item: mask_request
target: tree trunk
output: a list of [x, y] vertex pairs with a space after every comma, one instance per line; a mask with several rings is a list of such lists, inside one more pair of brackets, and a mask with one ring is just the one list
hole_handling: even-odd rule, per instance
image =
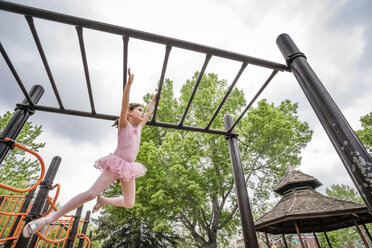
[[209, 243], [209, 241], [205, 247], [208, 248], [217, 248], [217, 244], [216, 241], [211, 242], [213, 243]]

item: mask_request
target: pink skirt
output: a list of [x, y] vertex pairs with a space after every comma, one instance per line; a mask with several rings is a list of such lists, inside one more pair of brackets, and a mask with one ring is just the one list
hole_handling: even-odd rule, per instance
[[129, 162], [124, 160], [118, 156], [113, 154], [110, 154], [110, 155], [103, 157], [95, 161], [94, 167], [98, 169], [104, 170], [108, 169], [112, 171], [117, 179], [121, 179], [125, 181], [129, 181], [133, 178], [144, 176], [147, 170], [143, 164], [135, 162]]

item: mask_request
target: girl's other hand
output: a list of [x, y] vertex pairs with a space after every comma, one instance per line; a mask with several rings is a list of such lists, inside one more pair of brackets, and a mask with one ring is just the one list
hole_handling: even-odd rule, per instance
[[132, 83], [134, 78], [134, 76], [135, 75], [131, 74], [130, 69], [129, 67], [128, 72], [128, 77], [129, 75], [128, 83]]
[[[157, 99], [158, 93], [155, 93], [153, 97], [153, 101], [155, 101], [156, 103]], [[159, 99], [160, 101], [160, 96]]]

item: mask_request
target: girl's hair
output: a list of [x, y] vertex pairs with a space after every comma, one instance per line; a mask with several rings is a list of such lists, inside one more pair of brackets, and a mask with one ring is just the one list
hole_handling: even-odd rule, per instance
[[[142, 104], [138, 103], [129, 103], [129, 105], [128, 110], [132, 111], [136, 108], [142, 106]], [[117, 128], [119, 123], [119, 118], [117, 118], [114, 122], [112, 126]]]
[[129, 106], [129, 110], [132, 111], [136, 108], [141, 106], [142, 108], [142, 104], [138, 103], [130, 103]]

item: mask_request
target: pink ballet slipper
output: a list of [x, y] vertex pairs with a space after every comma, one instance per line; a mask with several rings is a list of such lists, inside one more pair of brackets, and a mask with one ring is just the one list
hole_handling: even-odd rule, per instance
[[49, 224], [47, 218], [43, 217], [38, 219], [37, 219], [26, 224], [23, 229], [22, 234], [23, 237], [28, 238], [32, 236], [34, 234], [39, 231], [43, 228]]

